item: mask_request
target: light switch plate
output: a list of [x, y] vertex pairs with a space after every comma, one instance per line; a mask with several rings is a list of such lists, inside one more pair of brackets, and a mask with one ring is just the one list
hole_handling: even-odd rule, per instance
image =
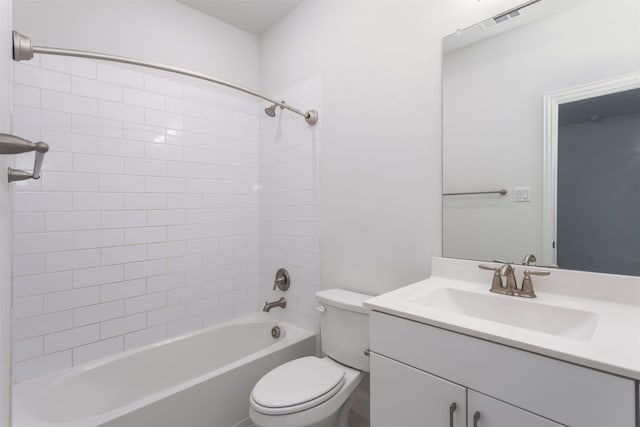
[[531, 187], [514, 187], [514, 201], [517, 202], [530, 202], [531, 200]]

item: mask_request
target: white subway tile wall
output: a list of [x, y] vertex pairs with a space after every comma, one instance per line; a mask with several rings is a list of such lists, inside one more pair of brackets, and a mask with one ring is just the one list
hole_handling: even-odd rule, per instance
[[[180, 334], [259, 309], [259, 233], [260, 103], [243, 95], [235, 96], [203, 84], [186, 82], [173, 77], [89, 60], [59, 57], [42, 57], [27, 63], [15, 64], [15, 134], [50, 143], [40, 180], [15, 183], [14, 206], [14, 381], [20, 381]], [[317, 225], [311, 225], [318, 204], [274, 211], [277, 206], [267, 197], [269, 221], [294, 220], [305, 224], [299, 233], [312, 233], [297, 244], [309, 241], [309, 246], [290, 254], [295, 281], [317, 272], [317, 260], [309, 261], [303, 253], [317, 254]], [[266, 166], [266, 185], [274, 191], [290, 191], [300, 179], [286, 183], [271, 162]], [[305, 312], [305, 298], [296, 295], [302, 288], [317, 285], [317, 278], [291, 292], [293, 310]], [[301, 140], [290, 146], [285, 166], [289, 167], [308, 139]], [[16, 167], [30, 170], [33, 160], [32, 153], [16, 156]], [[318, 180], [296, 171], [307, 187]]]
[[[287, 300], [286, 310], [275, 308], [271, 313], [297, 325], [319, 333], [316, 293], [320, 288], [320, 202], [319, 194], [320, 130], [322, 125], [321, 100], [321, 77], [315, 77], [287, 90], [276, 97], [306, 109], [318, 109], [321, 119], [312, 128], [297, 116], [278, 112], [276, 120], [260, 116], [260, 221], [259, 225], [260, 269], [260, 299], [272, 301], [284, 295]], [[276, 270], [284, 266], [290, 273], [292, 284], [287, 292], [272, 291]], [[228, 237], [232, 244], [243, 245], [242, 236]], [[236, 249], [244, 253], [253, 251], [251, 246]], [[242, 230], [246, 223], [235, 222], [236, 230]], [[251, 288], [251, 283], [247, 281], [246, 286]]]

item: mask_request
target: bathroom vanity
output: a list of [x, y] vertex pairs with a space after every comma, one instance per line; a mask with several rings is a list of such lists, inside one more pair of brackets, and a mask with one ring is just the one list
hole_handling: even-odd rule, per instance
[[[638, 26], [625, 23], [626, 17], [638, 17], [638, 4], [633, 2], [561, 1], [531, 0], [443, 38], [442, 74], [443, 78], [443, 255], [451, 258], [434, 258], [431, 278], [366, 301], [370, 310], [371, 398], [371, 426], [530, 427], [566, 426], [593, 427], [640, 427], [639, 395], [640, 365], [640, 232], [636, 185], [638, 144], [637, 133], [640, 114], [620, 107], [625, 96], [637, 99], [640, 89], [637, 46]], [[510, 267], [493, 264], [485, 268], [499, 268], [495, 275], [477, 267], [495, 258], [521, 261], [525, 264], [538, 262], [556, 267], [547, 278], [548, 269], [523, 266]], [[619, 131], [633, 125], [636, 133]], [[521, 285], [525, 269], [532, 271]], [[628, 178], [620, 170], [635, 174]]]
[[[538, 298], [529, 299], [490, 293], [491, 274], [478, 269], [478, 262], [440, 258], [434, 258], [431, 278], [369, 300], [364, 304], [371, 309], [371, 423], [373, 427], [396, 426], [542, 427], [552, 426], [637, 427], [638, 383], [640, 376], [640, 287], [637, 278], [560, 270], [553, 271], [550, 277], [538, 278], [534, 284]], [[520, 280], [523, 269], [516, 266], [516, 275]]]

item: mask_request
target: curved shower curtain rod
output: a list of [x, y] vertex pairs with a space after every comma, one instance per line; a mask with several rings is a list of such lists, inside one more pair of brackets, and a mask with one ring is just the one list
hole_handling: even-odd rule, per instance
[[318, 112], [315, 110], [310, 110], [303, 112], [287, 104], [283, 101], [277, 101], [259, 93], [223, 80], [217, 79], [203, 74], [180, 68], [123, 57], [106, 54], [76, 50], [55, 48], [39, 46], [34, 46], [31, 40], [27, 37], [13, 30], [13, 59], [16, 61], [29, 60], [33, 58], [34, 53], [50, 55], [68, 56], [101, 60], [134, 65], [166, 71], [184, 75], [228, 87], [265, 100], [273, 104], [264, 111], [271, 117], [275, 116], [275, 107], [278, 106], [282, 109], [286, 109], [305, 118], [305, 121], [310, 125], [315, 125], [318, 120]]

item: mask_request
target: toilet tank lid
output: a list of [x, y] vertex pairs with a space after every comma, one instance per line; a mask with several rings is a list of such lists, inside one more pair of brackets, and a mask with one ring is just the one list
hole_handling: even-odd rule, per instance
[[373, 298], [373, 296], [341, 289], [326, 289], [316, 293], [316, 296], [321, 303], [346, 310], [367, 314], [368, 314], [370, 309], [363, 307], [363, 302], [368, 299]]

